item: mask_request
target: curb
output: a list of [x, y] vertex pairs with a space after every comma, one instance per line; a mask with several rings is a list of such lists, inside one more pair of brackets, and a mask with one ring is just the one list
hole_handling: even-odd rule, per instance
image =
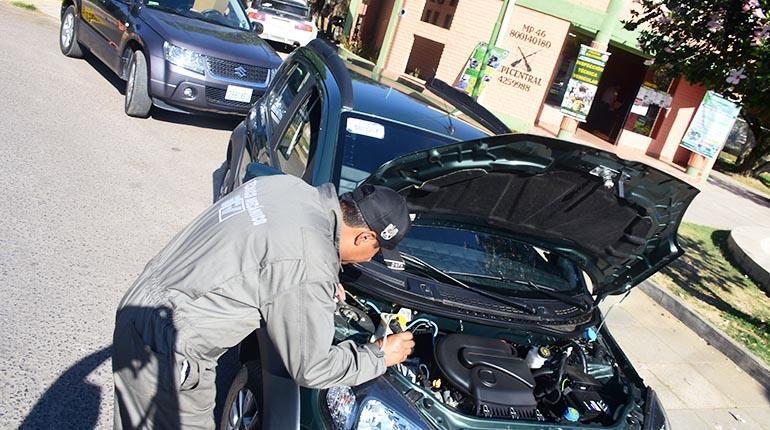
[[734, 341], [721, 330], [709, 322], [705, 320], [681, 300], [649, 281], [645, 281], [638, 286], [641, 290], [715, 348], [725, 355], [750, 376], [766, 388], [770, 390], [770, 368], [743, 346]]
[[763, 266], [767, 266], [767, 258], [762, 259], [764, 252], [760, 243], [753, 240], [761, 233], [763, 238], [767, 237], [768, 229], [757, 227], [739, 227], [730, 231], [727, 240], [727, 247], [730, 259], [737, 266], [753, 280], [761, 290], [770, 295], [770, 272]]

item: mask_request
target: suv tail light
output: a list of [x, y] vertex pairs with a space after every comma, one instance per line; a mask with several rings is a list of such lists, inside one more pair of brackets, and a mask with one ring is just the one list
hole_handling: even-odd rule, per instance
[[303, 31], [312, 32], [313, 30], [312, 26], [310, 24], [304, 23], [296, 23], [294, 28]]
[[256, 21], [265, 21], [265, 15], [263, 12], [255, 11], [249, 11], [248, 14], [249, 18]]

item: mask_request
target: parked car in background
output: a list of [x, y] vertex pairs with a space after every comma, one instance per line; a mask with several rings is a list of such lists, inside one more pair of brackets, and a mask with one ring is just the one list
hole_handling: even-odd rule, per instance
[[261, 38], [297, 47], [307, 45], [311, 40], [315, 39], [318, 33], [317, 27], [312, 20], [310, 8], [305, 0], [254, 0], [248, 10], [249, 19], [253, 22], [261, 23], [264, 27]]
[[258, 24], [251, 24], [241, 3], [237, 0], [63, 0], [61, 11], [60, 47], [63, 54], [72, 57], [82, 57], [84, 49], [88, 49], [122, 79], [127, 81], [125, 96], [125, 112], [130, 116], [147, 117], [152, 106], [186, 113], [201, 111], [231, 114], [245, 114], [251, 106], [266, 90], [275, 71], [282, 61], [275, 51], [257, 35], [262, 27]]
[[359, 387], [338, 386], [323, 390], [296, 387], [264, 332], [258, 329], [238, 346], [242, 367], [229, 389], [220, 423], [220, 430], [291, 428], [343, 430], [362, 429], [591, 429], [668, 430], [667, 418], [654, 391], [645, 384], [607, 328], [598, 305], [609, 295], [623, 294], [682, 254], [676, 234], [686, 208], [698, 192], [692, 186], [642, 163], [625, 160], [603, 150], [541, 136], [510, 133], [504, 124], [466, 95], [435, 79], [424, 88], [406, 87], [395, 82], [370, 79], [361, 68], [344, 64], [331, 47], [318, 39], [288, 56], [268, 91], [230, 136], [223, 183], [216, 184], [223, 207], [242, 202], [243, 194], [227, 195], [252, 177], [290, 173], [313, 185], [332, 182], [341, 194], [365, 182], [391, 187], [407, 199], [413, 221], [408, 235], [399, 243], [405, 263], [401, 271], [390, 270], [382, 259], [346, 267], [340, 276], [349, 298], [338, 304], [334, 315], [335, 343], [351, 339], [361, 344], [389, 329], [392, 319], [407, 321], [403, 329], [413, 331], [416, 347], [408, 360]]

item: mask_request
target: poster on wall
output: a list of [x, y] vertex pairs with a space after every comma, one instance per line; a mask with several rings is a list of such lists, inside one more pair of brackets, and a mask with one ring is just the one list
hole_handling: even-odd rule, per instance
[[666, 109], [670, 108], [673, 99], [671, 95], [663, 91], [660, 91], [654, 88], [647, 83], [645, 83], [640, 87], [630, 112], [642, 116], [647, 115], [650, 106], [655, 105], [661, 108]]
[[600, 78], [611, 53], [594, 49], [586, 45], [581, 44], [580, 51], [571, 77], [567, 85], [566, 91], [561, 103], [560, 112], [581, 122], [585, 122], [596, 94]]
[[689, 150], [711, 159], [715, 158], [721, 150], [739, 114], [741, 107], [735, 103], [712, 91], [707, 91], [680, 145]]
[[508, 55], [508, 51], [498, 47], [493, 47], [487, 51], [487, 43], [479, 42], [476, 46], [465, 66], [463, 72], [458, 79], [454, 86], [458, 89], [468, 94], [472, 93], [482, 69], [482, 65], [486, 60], [486, 66], [482, 78], [482, 82], [479, 89], [479, 94], [483, 91], [485, 84], [491, 80], [491, 75], [500, 68], [501, 63]]

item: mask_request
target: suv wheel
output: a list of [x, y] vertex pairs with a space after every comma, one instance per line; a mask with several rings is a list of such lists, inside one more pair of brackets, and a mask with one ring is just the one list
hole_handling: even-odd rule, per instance
[[257, 360], [246, 363], [239, 371], [232, 383], [226, 399], [219, 430], [261, 430], [261, 413], [263, 404], [262, 399], [261, 366]]
[[79, 21], [76, 15], [76, 11], [74, 6], [70, 5], [63, 14], [60, 29], [60, 48], [62, 53], [66, 56], [76, 58], [82, 58], [83, 54], [82, 49], [77, 39], [77, 33]]
[[125, 103], [124, 108], [127, 115], [135, 117], [146, 118], [149, 114], [152, 105], [152, 101], [149, 95], [148, 90], [149, 84], [147, 62], [144, 54], [141, 50], [137, 50], [132, 53], [129, 65], [129, 71], [125, 94]]

